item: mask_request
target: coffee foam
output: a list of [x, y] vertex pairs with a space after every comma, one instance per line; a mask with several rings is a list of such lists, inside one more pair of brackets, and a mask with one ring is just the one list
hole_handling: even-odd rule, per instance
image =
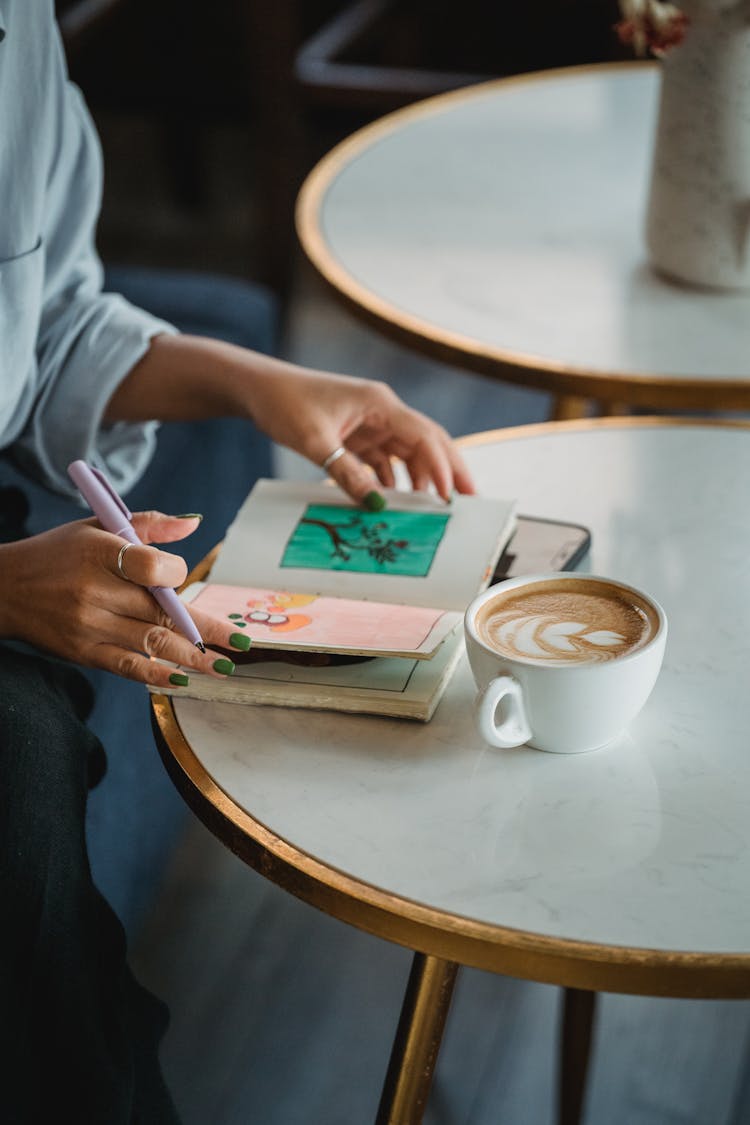
[[501, 592], [481, 607], [475, 618], [477, 631], [483, 642], [501, 655], [528, 661], [563, 665], [601, 663], [622, 657], [644, 646], [658, 630], [658, 615], [651, 604], [618, 584], [591, 580], [559, 580], [538, 582]]

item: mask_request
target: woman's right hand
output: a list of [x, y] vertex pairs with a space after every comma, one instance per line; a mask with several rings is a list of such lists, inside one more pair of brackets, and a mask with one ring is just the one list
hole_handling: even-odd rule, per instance
[[[133, 527], [144, 545], [129, 547], [123, 563], [127, 579], [118, 571], [117, 559], [124, 540], [102, 529], [95, 519], [77, 521], [31, 537], [0, 546], [0, 636], [22, 640], [54, 655], [86, 666], [104, 669], [127, 678], [166, 688], [174, 669], [148, 658], [155, 657], [217, 677], [232, 669], [229, 663], [215, 652], [202, 653], [178, 631], [144, 586], [179, 587], [188, 571], [184, 559], [146, 544], [177, 541], [197, 529], [199, 517], [170, 517], [154, 511], [133, 516]], [[206, 644], [225, 650], [243, 650], [248, 642], [233, 625], [194, 611], [192, 615]]]

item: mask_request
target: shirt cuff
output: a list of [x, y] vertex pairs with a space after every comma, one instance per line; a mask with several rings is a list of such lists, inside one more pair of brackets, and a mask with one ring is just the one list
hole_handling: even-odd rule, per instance
[[177, 329], [169, 323], [133, 307], [118, 295], [104, 295], [97, 303], [96, 312], [69, 351], [63, 369], [46, 389], [36, 408], [30, 428], [19, 440], [15, 452], [23, 467], [58, 492], [79, 499], [79, 495], [67, 473], [68, 463], [79, 458], [89, 461], [101, 469], [118, 491], [125, 493], [135, 484], [148, 466], [156, 446], [157, 420], [139, 423], [121, 422], [105, 425], [101, 419], [116, 388], [148, 350], [152, 339], [161, 334], [177, 334]]

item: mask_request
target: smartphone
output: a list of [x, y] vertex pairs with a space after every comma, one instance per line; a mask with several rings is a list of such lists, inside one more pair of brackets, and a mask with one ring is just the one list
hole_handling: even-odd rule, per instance
[[492, 578], [492, 583], [523, 574], [536, 574], [574, 570], [588, 553], [591, 543], [591, 533], [586, 527], [576, 524], [526, 516], [518, 516], [516, 528], [499, 561]]

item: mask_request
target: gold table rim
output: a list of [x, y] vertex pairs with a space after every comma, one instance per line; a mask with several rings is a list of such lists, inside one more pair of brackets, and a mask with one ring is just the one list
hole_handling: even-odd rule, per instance
[[490, 91], [549, 81], [574, 79], [582, 74], [608, 71], [623, 73], [656, 68], [661, 64], [650, 61], [620, 61], [555, 68], [490, 80], [429, 97], [392, 112], [359, 129], [332, 148], [307, 175], [299, 191], [295, 208], [295, 225], [300, 245], [319, 276], [351, 312], [391, 337], [433, 357], [500, 380], [541, 388], [562, 395], [579, 395], [659, 409], [712, 409], [743, 410], [750, 407], [750, 370], [748, 379], [690, 379], [650, 372], [606, 371], [562, 362], [513, 349], [483, 344], [469, 336], [448, 330], [405, 311], [374, 292], [350, 273], [330, 250], [320, 221], [325, 194], [341, 170], [371, 145], [410, 122], [440, 112], [443, 108], [484, 96]]
[[[294, 895], [342, 921], [413, 950], [469, 966], [544, 983], [581, 989], [657, 996], [725, 999], [750, 997], [750, 952], [705, 953], [623, 946], [558, 938], [488, 923], [436, 909], [373, 886], [323, 862], [279, 836], [239, 806], [210, 776], [184, 737], [169, 695], [153, 694], [151, 702], [156, 742], [168, 773], [192, 810], [226, 846], [261, 874]], [[642, 417], [587, 419], [540, 423], [478, 433], [457, 440], [460, 447], [467, 448], [547, 434], [581, 431], [685, 426], [750, 430], [750, 422], [728, 419]], [[191, 572], [186, 584], [206, 576], [218, 550], [218, 546]]]

